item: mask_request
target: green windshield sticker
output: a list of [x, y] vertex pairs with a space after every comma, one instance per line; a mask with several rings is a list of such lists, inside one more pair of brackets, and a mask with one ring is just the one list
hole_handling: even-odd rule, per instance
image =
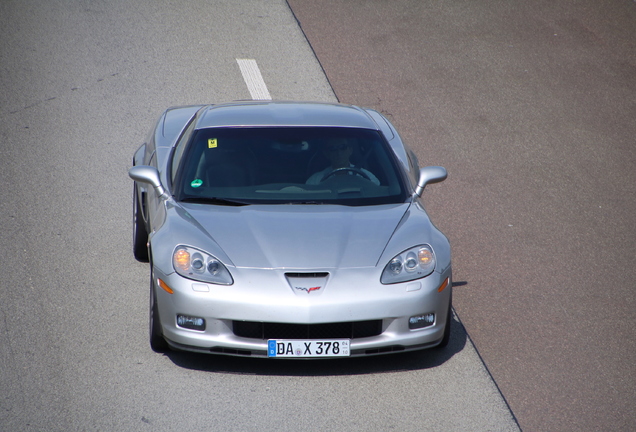
[[191, 187], [196, 188], [202, 186], [203, 182], [201, 179], [196, 179], [191, 182]]
[[217, 139], [215, 138], [213, 139], [208, 139], [208, 148], [216, 148], [217, 146]]

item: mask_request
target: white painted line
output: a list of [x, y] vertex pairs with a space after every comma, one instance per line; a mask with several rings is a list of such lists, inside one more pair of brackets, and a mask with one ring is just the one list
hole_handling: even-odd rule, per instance
[[236, 59], [251, 96], [253, 100], [271, 100], [271, 97], [257, 64], [255, 59]]

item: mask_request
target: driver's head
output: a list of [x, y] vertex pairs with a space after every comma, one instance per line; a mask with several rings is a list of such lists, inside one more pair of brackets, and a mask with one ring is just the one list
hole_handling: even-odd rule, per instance
[[350, 167], [350, 162], [349, 158], [352, 154], [353, 150], [351, 146], [345, 138], [333, 138], [328, 140], [324, 148], [324, 153], [331, 163], [332, 168]]

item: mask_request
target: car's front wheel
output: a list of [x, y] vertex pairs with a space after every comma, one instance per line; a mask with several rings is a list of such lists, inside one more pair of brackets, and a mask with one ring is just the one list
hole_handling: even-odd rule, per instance
[[133, 187], [133, 252], [135, 259], [141, 262], [148, 262], [149, 258], [148, 253], [148, 233], [140, 210], [140, 206], [136, 184]]
[[443, 348], [447, 346], [449, 344], [451, 331], [452, 311], [452, 295], [450, 299], [449, 298], [449, 303], [447, 315], [444, 332], [442, 340], [438, 346], [439, 348]]
[[163, 336], [161, 323], [158, 311], [156, 292], [155, 291], [153, 278], [154, 278], [152, 270], [151, 269], [150, 282], [149, 328], [149, 340], [152, 350], [159, 353], [165, 352], [169, 350], [169, 346]]

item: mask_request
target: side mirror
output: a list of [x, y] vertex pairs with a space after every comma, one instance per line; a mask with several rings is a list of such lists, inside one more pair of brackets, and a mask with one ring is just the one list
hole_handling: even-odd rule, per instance
[[155, 189], [156, 193], [160, 196], [165, 196], [165, 190], [162, 185], [160, 179], [159, 173], [157, 169], [153, 167], [140, 165], [132, 167], [129, 171], [129, 177], [138, 182], [150, 184]]
[[437, 166], [431, 166], [420, 169], [420, 174], [417, 186], [415, 190], [415, 195], [420, 198], [426, 185], [441, 182], [447, 178], [447, 172], [445, 168]]

